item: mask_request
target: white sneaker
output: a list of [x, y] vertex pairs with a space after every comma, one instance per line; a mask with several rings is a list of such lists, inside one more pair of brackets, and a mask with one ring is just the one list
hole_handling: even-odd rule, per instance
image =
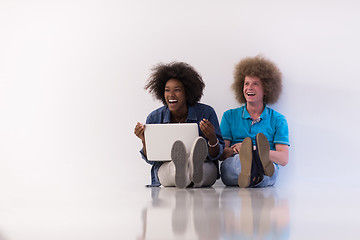
[[187, 157], [186, 148], [183, 142], [179, 140], [175, 141], [172, 147], [171, 152], [171, 157], [173, 162], [175, 166], [175, 183], [176, 187], [181, 188], [185, 188], [187, 184], [188, 174], [188, 168]]
[[208, 147], [206, 141], [203, 137], [198, 137], [194, 142], [190, 154], [190, 180], [195, 184], [200, 183], [203, 179], [203, 163], [205, 160], [208, 154]]

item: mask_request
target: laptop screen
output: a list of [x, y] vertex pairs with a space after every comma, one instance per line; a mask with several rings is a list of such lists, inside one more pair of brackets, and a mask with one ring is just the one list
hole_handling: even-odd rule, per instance
[[171, 150], [172, 146], [175, 141], [179, 140], [183, 141], [189, 156], [191, 148], [195, 139], [199, 136], [198, 123], [176, 123], [174, 124], [145, 124], [145, 140], [147, 155], [147, 159], [151, 161], [171, 161]]

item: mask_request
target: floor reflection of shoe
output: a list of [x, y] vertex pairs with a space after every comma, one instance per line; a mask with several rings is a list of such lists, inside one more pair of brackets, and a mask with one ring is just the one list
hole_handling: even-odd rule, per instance
[[240, 158], [241, 167], [241, 171], [238, 177], [238, 183], [239, 187], [244, 188], [249, 187], [250, 183], [251, 174], [252, 160], [252, 140], [249, 138], [245, 138], [241, 145], [239, 156]]
[[171, 157], [173, 162], [175, 166], [175, 183], [176, 187], [183, 188], [185, 188], [187, 183], [186, 179], [187, 169], [187, 159], [186, 148], [183, 142], [181, 141], [175, 141], [173, 145], [171, 151]]
[[190, 211], [188, 207], [187, 206], [188, 202], [187, 195], [188, 193], [186, 189], [177, 189], [175, 193], [175, 199], [176, 201], [175, 208], [172, 213], [172, 226], [173, 230], [176, 235], [183, 235], [186, 231], [187, 226], [188, 222], [188, 215]]
[[264, 171], [264, 174], [267, 176], [273, 176], [275, 170], [274, 168], [274, 164], [270, 161], [269, 156], [270, 150], [270, 146], [268, 141], [265, 135], [261, 133], [260, 133], [256, 135], [256, 148]]
[[203, 162], [204, 162], [206, 158], [208, 153], [208, 149], [207, 144], [205, 139], [201, 137], [200, 137], [195, 140], [190, 155], [190, 166], [193, 168], [191, 169], [192, 173], [191, 180], [196, 184], [201, 182], [203, 178]]

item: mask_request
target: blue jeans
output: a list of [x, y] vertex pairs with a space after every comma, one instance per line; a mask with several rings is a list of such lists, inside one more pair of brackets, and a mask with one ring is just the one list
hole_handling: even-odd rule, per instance
[[[226, 159], [222, 162], [220, 167], [221, 177], [223, 183], [228, 186], [238, 186], [238, 177], [241, 171], [241, 166], [239, 156], [239, 154], [237, 154], [232, 157], [230, 157]], [[263, 177], [262, 181], [254, 186], [252, 187], [260, 188], [274, 185], [276, 181], [279, 169], [278, 165], [274, 164], [275, 171], [272, 177], [267, 176], [263, 176]]]

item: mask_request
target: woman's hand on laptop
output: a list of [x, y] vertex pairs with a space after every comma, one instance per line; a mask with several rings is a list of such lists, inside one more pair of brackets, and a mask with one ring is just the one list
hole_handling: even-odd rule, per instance
[[135, 127], [134, 132], [134, 133], [137, 137], [141, 139], [144, 144], [145, 141], [144, 133], [145, 127], [145, 126], [139, 122], [138, 121]]

